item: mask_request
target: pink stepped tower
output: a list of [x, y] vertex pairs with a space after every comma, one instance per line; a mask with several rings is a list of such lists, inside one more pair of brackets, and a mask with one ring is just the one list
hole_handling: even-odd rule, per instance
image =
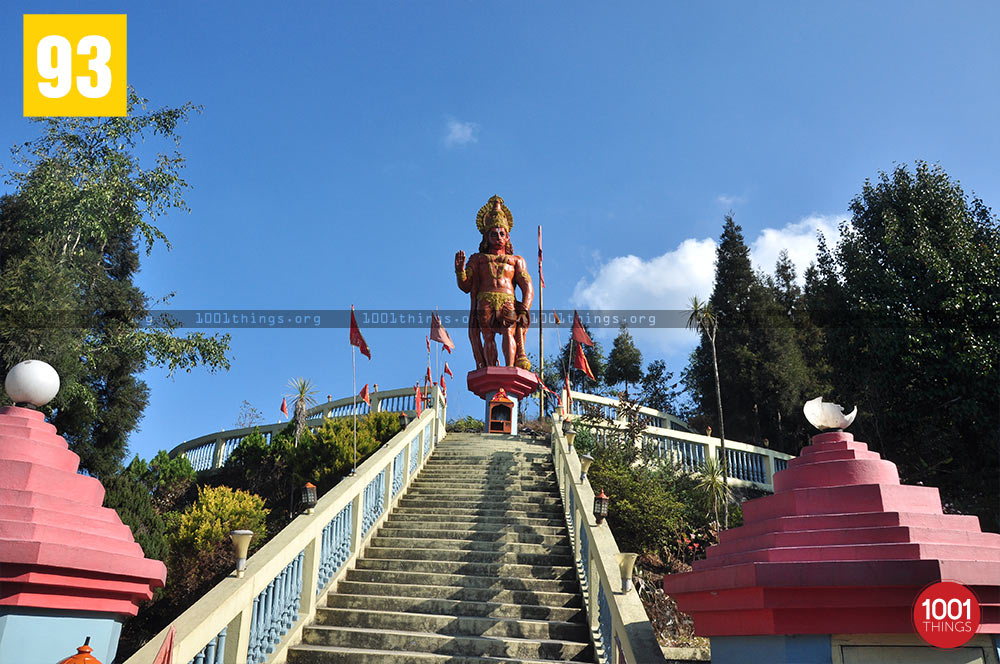
[[39, 411], [17, 407], [0, 407], [0, 662], [56, 662], [74, 653], [87, 636], [91, 636], [95, 656], [104, 663], [113, 661], [123, 618], [136, 614], [139, 603], [152, 598], [153, 588], [164, 586], [166, 568], [162, 562], [145, 558], [141, 549], [114, 510], [102, 507], [105, 490], [96, 478], [78, 474], [79, 458]]
[[[664, 588], [694, 620], [696, 633], [712, 637], [783, 635], [914, 634], [911, 615], [913, 601], [924, 586], [940, 580], [957, 581], [971, 587], [982, 603], [982, 634], [1000, 634], [1000, 535], [981, 532], [977, 517], [943, 513], [938, 488], [900, 484], [896, 466], [854, 439], [852, 433], [838, 432], [821, 433], [774, 478], [775, 493], [743, 504], [744, 526], [721, 533], [719, 544], [708, 549], [706, 559], [694, 563], [693, 572], [664, 577]], [[716, 659], [716, 641], [713, 637], [713, 663]]]

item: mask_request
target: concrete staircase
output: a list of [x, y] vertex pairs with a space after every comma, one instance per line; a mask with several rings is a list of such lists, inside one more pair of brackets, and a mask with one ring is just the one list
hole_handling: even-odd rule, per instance
[[327, 608], [319, 609], [315, 623], [305, 629], [301, 645], [289, 649], [289, 661], [295, 664], [345, 663], [358, 664], [469, 664], [595, 662], [595, 657], [547, 443], [504, 436], [450, 434], [444, 438], [356, 564], [327, 598]]

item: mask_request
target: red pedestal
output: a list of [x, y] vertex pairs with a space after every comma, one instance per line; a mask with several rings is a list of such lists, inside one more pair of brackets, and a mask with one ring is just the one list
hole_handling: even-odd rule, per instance
[[27, 607], [135, 615], [140, 601], [151, 599], [153, 588], [164, 586], [166, 569], [162, 562], [144, 558], [143, 552], [114, 510], [101, 507], [105, 492], [98, 479], [78, 474], [79, 457], [69, 450], [66, 442], [38, 411], [14, 407], [0, 408], [0, 607]]
[[468, 389], [481, 398], [486, 399], [492, 394], [503, 388], [509, 396], [519, 399], [535, 391], [538, 386], [537, 376], [531, 371], [515, 367], [487, 367], [468, 373], [467, 378]]
[[692, 572], [664, 577], [664, 590], [677, 600], [679, 608], [693, 616], [696, 634], [710, 636], [801, 634], [846, 634], [913, 633], [911, 618], [912, 603], [924, 586], [944, 579], [971, 586], [982, 606], [982, 633], [1000, 633], [1000, 534], [982, 533], [976, 517], [943, 514], [937, 488], [901, 485], [895, 466], [853, 439], [853, 434], [838, 432], [817, 435], [805, 450], [774, 478], [775, 493], [743, 504], [744, 526], [721, 533], [719, 544], [708, 549], [706, 559], [695, 563]]

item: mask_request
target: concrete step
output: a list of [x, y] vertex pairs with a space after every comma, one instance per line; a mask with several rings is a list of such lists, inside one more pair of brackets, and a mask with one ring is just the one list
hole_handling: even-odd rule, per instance
[[378, 536], [387, 537], [423, 539], [446, 539], [482, 541], [569, 546], [569, 535], [537, 533], [534, 528], [525, 528], [517, 526], [506, 526], [500, 529], [485, 529], [481, 530], [463, 529], [444, 529], [430, 528], [429, 524], [415, 525], [404, 528], [392, 526], [384, 526], [377, 532]]
[[304, 630], [303, 639], [306, 644], [356, 648], [431, 652], [442, 655], [485, 657], [504, 657], [514, 659], [553, 659], [565, 661], [593, 661], [593, 651], [589, 644], [571, 641], [495, 638], [467, 635], [448, 635], [387, 629], [365, 629], [319, 625], [314, 625]]
[[476, 577], [509, 577], [521, 579], [539, 580], [543, 579], [576, 580], [575, 568], [568, 566], [515, 564], [459, 561], [405, 560], [393, 558], [376, 558], [367, 556], [357, 561], [356, 570], [378, 570], [433, 574], [462, 575]]
[[563, 567], [573, 566], [573, 559], [568, 553], [562, 556], [555, 556], [550, 553], [523, 553], [445, 549], [399, 547], [399, 548], [368, 546], [363, 556], [368, 559], [391, 559], [408, 561], [412, 563], [416, 561], [432, 561], [472, 563], [482, 563], [502, 565], [523, 565], [534, 566], [555, 565]]
[[423, 522], [446, 522], [456, 524], [468, 523], [472, 524], [476, 523], [487, 524], [492, 523], [501, 524], [505, 523], [538, 526], [560, 527], [564, 525], [564, 519], [557, 515], [551, 516], [537, 516], [537, 513], [517, 512], [512, 510], [496, 511], [487, 514], [477, 513], [471, 510], [454, 510], [447, 513], [435, 513], [419, 510], [395, 510], [386, 521], [388, 523]]
[[467, 551], [482, 551], [498, 553], [522, 553], [561, 556], [571, 556], [573, 550], [568, 546], [561, 546], [534, 544], [510, 543], [469, 540], [393, 538], [376, 535], [370, 542], [369, 546], [384, 548], [401, 548], [407, 550], [431, 549], [440, 550]]
[[386, 629], [449, 635], [466, 635], [526, 639], [563, 640], [587, 640], [590, 628], [582, 622], [569, 622], [550, 620], [534, 620], [501, 618], [485, 616], [456, 616], [376, 610], [367, 610], [336, 608], [324, 608], [317, 612], [316, 624], [359, 629]]
[[382, 574], [381, 578], [390, 580], [382, 582], [346, 579], [337, 583], [336, 592], [357, 595], [382, 596], [433, 599], [445, 599], [463, 602], [485, 602], [567, 608], [579, 608], [583, 606], [582, 596], [578, 586], [568, 591], [552, 590], [548, 591], [538, 590], [502, 589], [449, 585], [418, 584], [404, 585], [394, 583], [389, 576]]
[[[532, 660], [521, 658], [512, 659], [506, 658], [445, 655], [431, 653], [396, 650], [362, 649], [322, 646], [303, 644], [289, 651], [289, 661], [293, 664], [552, 664], [558, 660]], [[592, 661], [590, 658], [581, 661]]]
[[327, 607], [354, 610], [381, 611], [393, 611], [411, 613], [424, 613], [451, 616], [479, 616], [501, 618], [536, 620], [548, 620], [582, 623], [586, 621], [586, 612], [581, 608], [493, 602], [463, 601], [452, 599], [434, 599], [430, 598], [370, 595], [353, 595], [339, 592], [329, 594]]
[[363, 568], [349, 570], [345, 575], [348, 580], [355, 581], [380, 583], [415, 584], [441, 586], [451, 586], [497, 590], [525, 590], [542, 592], [571, 593], [579, 591], [579, 585], [575, 578], [562, 580], [558, 579], [541, 579], [525, 577], [498, 576], [488, 576], [392, 570]]

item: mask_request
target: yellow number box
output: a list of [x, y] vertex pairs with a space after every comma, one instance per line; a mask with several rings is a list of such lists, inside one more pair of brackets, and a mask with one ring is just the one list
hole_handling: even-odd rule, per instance
[[124, 116], [127, 109], [126, 53], [126, 15], [94, 14], [24, 14], [23, 19], [23, 100], [24, 116]]

